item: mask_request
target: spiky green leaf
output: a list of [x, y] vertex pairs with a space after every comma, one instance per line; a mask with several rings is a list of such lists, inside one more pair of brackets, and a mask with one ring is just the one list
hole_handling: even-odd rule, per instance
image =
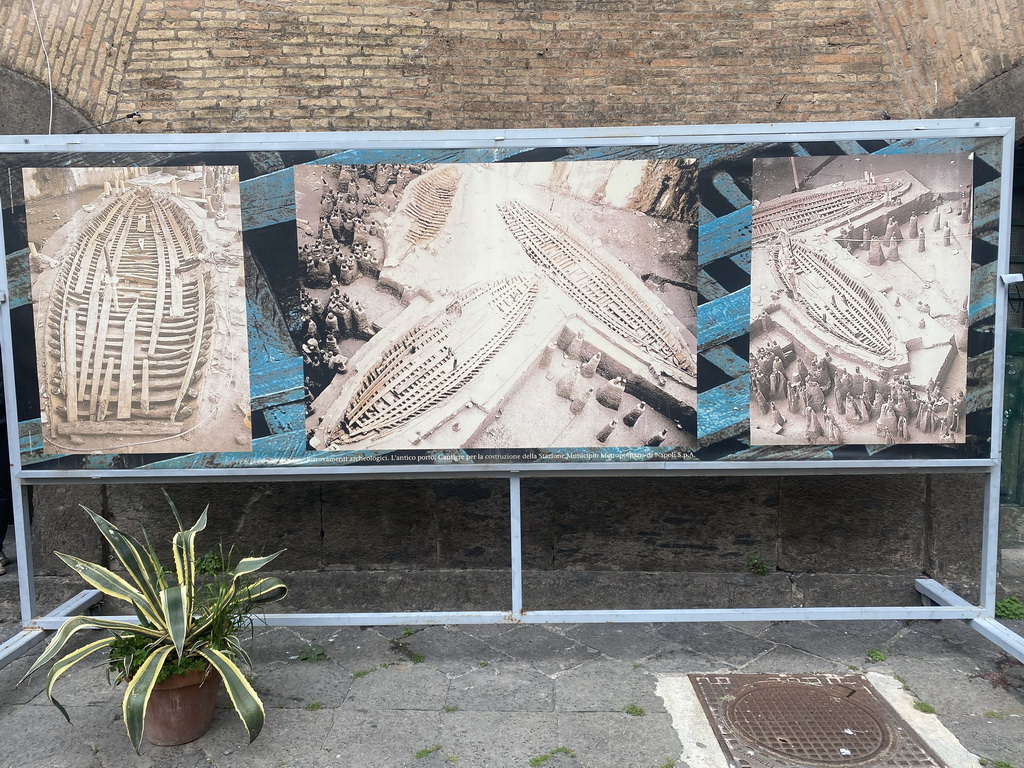
[[159, 591], [165, 586], [160, 565], [151, 547], [147, 547], [109, 521], [83, 506], [97, 528], [110, 545], [114, 554], [122, 564], [139, 591], [144, 594], [154, 611], [159, 604]]
[[231, 635], [226, 638], [227, 647], [225, 651], [236, 660], [236, 664], [240, 662], [251, 669], [252, 663], [249, 654], [241, 644], [237, 636]]
[[281, 550], [268, 556], [262, 557], [252, 557], [242, 559], [234, 569], [233, 574], [235, 579], [242, 576], [260, 569], [269, 563], [285, 551]]
[[179, 585], [186, 587], [187, 598], [190, 602], [194, 593], [195, 571], [195, 539], [197, 534], [207, 526], [208, 505], [202, 513], [194, 526], [186, 531], [180, 531], [173, 536], [172, 546], [175, 562], [176, 572]]
[[179, 530], [185, 530], [179, 513], [175, 504], [165, 488], [160, 488], [175, 518]]
[[170, 646], [164, 646], [155, 650], [146, 660], [127, 686], [122, 703], [123, 717], [130, 740], [137, 754], [140, 752], [144, 729], [145, 714], [154, 685], [167, 657], [174, 649]]
[[176, 651], [179, 658], [184, 657], [184, 644], [191, 620], [187, 590], [183, 585], [164, 589], [161, 594], [161, 602], [164, 618], [170, 639]]
[[66, 710], [53, 695], [53, 688], [56, 681], [76, 664], [100, 649], [107, 648], [117, 639], [111, 635], [92, 642], [72, 652], [53, 664], [48, 673], [45, 691], [48, 699], [70, 723], [70, 718]]
[[220, 673], [232, 703], [248, 733], [250, 744], [259, 735], [265, 720], [265, 711], [261, 700], [241, 671], [230, 658], [220, 651], [207, 646], [199, 649], [198, 653], [208, 660], [214, 668]]
[[106, 629], [117, 632], [126, 631], [133, 632], [156, 638], [162, 637], [162, 633], [157, 630], [146, 628], [125, 622], [97, 617], [83, 615], [74, 617], [64, 622], [60, 628], [50, 640], [43, 653], [36, 660], [22, 679], [23, 681], [36, 671], [54, 658], [74, 634], [82, 630]]
[[74, 570], [87, 582], [109, 596], [131, 603], [147, 621], [156, 626], [160, 626], [162, 620], [159, 605], [159, 596], [156, 603], [151, 602], [147, 597], [121, 577], [104, 567], [73, 556], [55, 552], [58, 557]]
[[287, 595], [287, 587], [283, 581], [275, 577], [266, 577], [258, 580], [249, 587], [249, 597], [252, 603], [266, 603], [279, 601]]

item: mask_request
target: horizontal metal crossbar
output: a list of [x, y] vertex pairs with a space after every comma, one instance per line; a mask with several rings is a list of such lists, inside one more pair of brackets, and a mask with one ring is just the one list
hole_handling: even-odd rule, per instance
[[611, 475], [692, 475], [696, 476], [739, 475], [864, 474], [923, 474], [957, 472], [987, 473], [999, 465], [996, 459], [977, 459], [937, 459], [923, 463], [918, 460], [889, 460], [882, 462], [863, 460], [696, 461], [688, 462], [614, 462], [523, 464], [382, 465], [310, 466], [275, 466], [260, 468], [195, 468], [182, 475], [179, 470], [135, 469], [123, 472], [120, 480], [117, 471], [100, 474], [90, 470], [23, 470], [18, 477], [24, 484], [148, 482], [152, 483], [173, 481], [177, 483], [224, 481], [250, 481], [256, 471], [261, 481], [321, 480], [331, 477], [343, 477], [347, 479], [386, 478], [390, 479], [419, 478], [428, 473], [432, 478], [448, 478], [469, 476], [495, 478], [521, 477]]
[[812, 138], [819, 141], [842, 141], [870, 139], [939, 138], [954, 136], [997, 137], [1013, 134], [1014, 118], [990, 118], [970, 121], [967, 129], [963, 120], [913, 120], [799, 123], [773, 123], [761, 125], [705, 125], [492, 130], [292, 133], [206, 134], [72, 135], [28, 136], [0, 141], [0, 152], [18, 153], [41, 152], [91, 152], [174, 151], [291, 151], [304, 149], [445, 148], [552, 147], [590, 146], [595, 144], [636, 146], [675, 143], [689, 144], [803, 141]]

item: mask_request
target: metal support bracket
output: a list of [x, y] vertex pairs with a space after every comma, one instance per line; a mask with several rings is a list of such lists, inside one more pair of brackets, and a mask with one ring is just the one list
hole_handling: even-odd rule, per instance
[[36, 619], [25, 627], [16, 635], [0, 645], [0, 668], [8, 664], [45, 639], [49, 630], [58, 629], [68, 618], [80, 614], [100, 601], [103, 596], [98, 590], [84, 590], [42, 617]]
[[[991, 610], [985, 609], [982, 615], [969, 620], [970, 626], [986, 638], [1020, 661], [1024, 662], [1024, 638], [1010, 630], [995, 619]], [[965, 608], [973, 606], [968, 601], [932, 579], [917, 579], [916, 586], [918, 592], [936, 605]]]

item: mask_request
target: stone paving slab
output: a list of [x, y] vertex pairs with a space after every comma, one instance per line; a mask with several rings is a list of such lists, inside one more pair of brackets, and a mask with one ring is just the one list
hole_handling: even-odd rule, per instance
[[48, 705], [44, 707], [30, 706], [17, 707], [0, 721], [0, 733], [4, 734], [0, 764], [29, 768], [65, 768], [72, 766], [87, 768], [102, 765], [97, 756], [102, 749], [104, 735], [115, 727], [120, 729], [129, 753], [131, 749], [119, 719], [119, 708], [115, 706], [67, 706], [71, 721], [70, 725], [55, 708]]
[[[226, 711], [219, 712], [214, 726], [208, 734], [193, 744], [171, 749], [190, 751], [199, 748], [220, 768], [305, 768], [329, 764], [333, 756], [325, 752], [324, 745], [338, 718], [333, 708], [311, 711], [300, 709], [268, 709], [267, 723], [259, 739], [251, 745], [245, 743], [246, 737], [240, 721], [233, 713]], [[165, 748], [148, 747], [144, 751], [146, 755], [160, 754]], [[338, 768], [346, 764], [338, 762]]]
[[632, 662], [655, 654], [663, 650], [666, 645], [664, 638], [654, 634], [652, 625], [590, 624], [580, 624], [567, 630], [566, 635], [587, 647], [595, 649], [610, 659]]
[[[883, 664], [872, 667], [872, 671], [885, 671], [901, 680], [907, 681], [905, 685], [916, 698], [937, 710], [940, 715], [957, 716], [971, 714], [983, 715], [987, 712], [997, 712], [1003, 715], [1024, 715], [1024, 698], [1019, 683], [1015, 685], [1008, 680], [1004, 685], [994, 684], [978, 675], [983, 674], [982, 668], [958, 668], [945, 664], [937, 664], [927, 659], [892, 656]], [[998, 680], [997, 674], [993, 674], [992, 679]]]
[[648, 713], [661, 713], [665, 711], [664, 704], [655, 694], [656, 676], [638, 666], [626, 665], [601, 659], [593, 661], [559, 675], [554, 682], [555, 704], [558, 712], [622, 712], [624, 707], [631, 704], [641, 707]]
[[550, 627], [538, 625], [524, 625], [516, 627], [513, 631], [491, 638], [488, 642], [492, 647], [508, 656], [521, 659], [543, 673], [548, 674], [569, 669], [593, 658], [598, 654], [597, 650], [586, 646]]
[[500, 766], [526, 766], [530, 759], [549, 752], [559, 745], [558, 721], [552, 713], [528, 712], [460, 711], [443, 715], [441, 733], [439, 740], [446, 755], [456, 755], [455, 768], [496, 768]]
[[657, 635], [673, 642], [697, 654], [719, 662], [734, 665], [769, 650], [774, 646], [772, 641], [719, 624], [701, 623], [666, 624], [655, 631]]
[[354, 681], [350, 673], [332, 661], [327, 660], [317, 663], [293, 663], [259, 671], [256, 678], [256, 686], [266, 708], [282, 708], [287, 709], [311, 707], [340, 707], [344, 705]]
[[638, 717], [619, 712], [604, 713], [558, 713], [559, 742], [574, 750], [582, 763], [593, 768], [653, 768], [679, 756], [681, 749], [679, 738], [668, 715], [663, 713], [647, 714]]
[[438, 711], [442, 709], [448, 692], [449, 682], [447, 676], [438, 669], [423, 664], [401, 663], [378, 669], [353, 680], [344, 703], [345, 709], [366, 710], [425, 710]]
[[363, 768], [389, 768], [412, 765], [417, 752], [441, 742], [441, 712], [375, 710], [374, 711], [342, 710], [335, 713], [334, 725], [323, 744], [325, 753], [318, 762], [311, 762], [306, 765], [328, 765], [337, 768], [356, 766]]
[[397, 660], [399, 656], [395, 651], [388, 637], [384, 635], [376, 628], [347, 627], [327, 628], [298, 627], [293, 629], [297, 639], [294, 654], [298, 655], [305, 646], [321, 647], [327, 656], [352, 672]]
[[897, 621], [857, 621], [838, 624], [834, 622], [804, 622], [795, 630], [791, 624], [783, 623], [777, 624], [760, 633], [759, 637], [774, 643], [783, 644], [819, 657], [834, 657], [839, 656], [855, 658], [859, 655], [865, 658], [869, 651], [875, 649], [885, 651], [904, 625]]
[[554, 680], [538, 671], [530, 664], [519, 661], [498, 663], [479, 668], [454, 680], [448, 693], [447, 704], [465, 711], [497, 711], [554, 712]]
[[845, 674], [849, 672], [849, 665], [818, 656], [784, 645], [778, 645], [767, 652], [758, 656], [747, 663], [739, 665], [736, 670], [745, 674], [778, 673], [813, 674]]
[[496, 649], [488, 642], [474, 637], [453, 626], [434, 626], [414, 631], [408, 628], [392, 642], [397, 643], [399, 652], [407, 656], [416, 655], [430, 661], [431, 666], [441, 670], [452, 677], [474, 671], [483, 663], [492, 664], [499, 661], [509, 659], [508, 654]]
[[735, 669], [732, 665], [698, 652], [670, 643], [666, 649], [642, 661], [643, 668], [656, 673], [683, 673], [700, 672]]

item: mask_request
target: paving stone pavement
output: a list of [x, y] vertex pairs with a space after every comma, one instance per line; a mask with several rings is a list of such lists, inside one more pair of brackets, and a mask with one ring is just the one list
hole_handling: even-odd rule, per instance
[[[144, 746], [141, 758], [133, 754], [120, 720], [118, 690], [109, 690], [102, 665], [73, 671], [57, 685], [58, 697], [67, 707], [74, 725], [67, 724], [42, 693], [46, 678], [41, 673], [15, 688], [39, 648], [0, 670], [0, 767], [37, 768], [191, 768], [211, 766], [222, 768], [513, 768], [541, 765], [552, 768], [695, 768], [710, 764], [694, 759], [696, 736], [659, 695], [659, 684], [693, 672], [848, 673], [868, 670], [895, 679], [915, 698], [934, 706], [939, 720], [974, 756], [951, 768], [979, 765], [978, 757], [1024, 768], [1024, 667], [961, 622], [864, 622], [687, 624], [472, 625], [416, 627], [256, 628], [252, 644], [255, 684], [267, 707], [267, 723], [258, 741], [246, 746], [243, 728], [223, 697], [212, 730], [198, 741], [179, 747]], [[312, 662], [299, 658], [305, 648], [323, 648], [323, 659]], [[17, 627], [0, 624], [0, 636], [10, 636]], [[867, 652], [875, 650], [886, 660], [870, 662]], [[635, 705], [643, 715], [626, 714], [627, 705]], [[1024, 622], [1011, 622], [1016, 632], [1024, 632]]]

